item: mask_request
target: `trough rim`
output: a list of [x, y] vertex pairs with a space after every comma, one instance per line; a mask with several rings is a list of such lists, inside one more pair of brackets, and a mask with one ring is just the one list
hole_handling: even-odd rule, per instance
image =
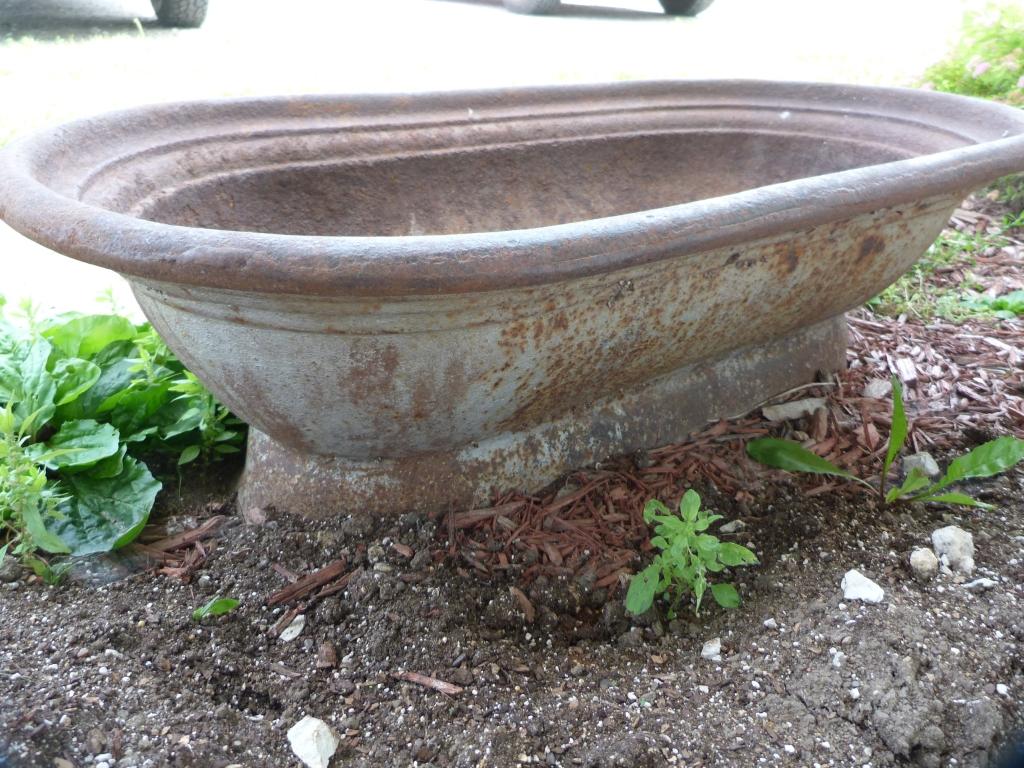
[[[185, 102], [144, 106], [71, 122], [18, 140], [0, 152], [0, 217], [16, 230], [56, 252], [142, 280], [232, 291], [327, 297], [389, 297], [446, 295], [529, 287], [578, 279], [742, 244], [956, 192], [966, 193], [999, 177], [1024, 170], [1024, 111], [968, 97], [913, 89], [753, 80], [671, 80], [588, 85], [553, 86], [397, 95], [271, 97]], [[54, 163], [73, 150], [75, 137], [94, 136], [106, 126], [145, 126], [161, 119], [188, 123], [189, 114], [221, 116], [214, 124], [229, 127], [269, 111], [281, 119], [328, 108], [352, 114], [383, 115], [472, 108], [527, 117], [522, 108], [604, 103], [628, 113], [628, 104], [647, 98], [693, 98], [704, 96], [709, 107], [728, 99], [747, 98], [751, 109], [794, 108], [908, 121], [971, 139], [966, 131], [997, 122], [1006, 137], [921, 156], [754, 188], [723, 196], [625, 214], [536, 228], [490, 232], [407, 236], [330, 236], [269, 234], [189, 227], [150, 221], [87, 204], [52, 189], [37, 178], [33, 168]]]

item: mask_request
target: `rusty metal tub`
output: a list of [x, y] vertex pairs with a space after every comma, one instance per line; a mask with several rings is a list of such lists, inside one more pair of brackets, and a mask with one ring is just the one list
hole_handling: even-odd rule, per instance
[[959, 200], [983, 183], [1024, 168], [1024, 113], [994, 104], [927, 92], [825, 85], [727, 81], [647, 83], [430, 95], [286, 98], [154, 106], [81, 121], [22, 140], [0, 154], [0, 217], [34, 240], [68, 256], [119, 271], [130, 281], [142, 308], [170, 346], [224, 402], [253, 426], [240, 494], [243, 505], [275, 505], [309, 515], [429, 510], [483, 503], [493, 488], [539, 488], [572, 467], [681, 438], [710, 419], [738, 413], [844, 363], [844, 314], [890, 284], [926, 250]]

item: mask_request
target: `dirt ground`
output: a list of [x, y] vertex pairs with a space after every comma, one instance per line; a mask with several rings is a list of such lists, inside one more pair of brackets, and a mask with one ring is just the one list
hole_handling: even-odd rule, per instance
[[[909, 512], [880, 511], [861, 495], [806, 497], [796, 483], [773, 483], [749, 506], [704, 491], [712, 508], [747, 523], [737, 539], [756, 550], [762, 564], [736, 574], [745, 603], [732, 613], [713, 608], [669, 622], [649, 616], [631, 622], [622, 611], [622, 593], [591, 589], [584, 579], [536, 579], [528, 591], [533, 623], [509, 592], [517, 569], [488, 582], [445, 558], [443, 532], [429, 519], [414, 515], [377, 525], [354, 519], [311, 526], [281, 512], [254, 526], [232, 515], [220, 529], [208, 561], [189, 583], [145, 572], [101, 586], [76, 581], [56, 589], [15, 579], [18, 572], [5, 571], [0, 604], [0, 733], [7, 733], [7, 766], [293, 766], [285, 731], [305, 714], [320, 717], [344, 737], [333, 765], [471, 766], [852, 765], [987, 766], [1012, 731], [1022, 727], [1024, 611], [1024, 475], [1020, 471], [975, 490], [1001, 509], [994, 513], [920, 509]], [[304, 572], [343, 557], [354, 570], [346, 590], [322, 599], [305, 612], [305, 629], [288, 643], [267, 634], [284, 609], [263, 604], [269, 594], [287, 584], [271, 565]], [[974, 534], [978, 576], [997, 582], [979, 593], [950, 575], [920, 585], [907, 569], [909, 551], [928, 544], [931, 529], [957, 523]], [[885, 588], [885, 601], [877, 605], [843, 602], [840, 581], [848, 568], [858, 568]], [[226, 617], [195, 623], [190, 612], [215, 593], [236, 596], [243, 604]], [[411, 670], [465, 688], [450, 696], [393, 677]], [[700, 657], [703, 642], [720, 636], [723, 656], [717, 663]], [[166, 521], [172, 529], [196, 525], [201, 516], [184, 514]]]
[[[107, 558], [78, 563], [63, 585], [48, 587], [9, 560], [0, 568], [0, 768], [299, 767], [285, 735], [306, 714], [326, 721], [341, 739], [331, 766], [503, 767], [508, 766], [991, 766], [1024, 729], [1024, 468], [962, 489], [996, 506], [993, 511], [938, 506], [882, 507], [871, 496], [847, 484], [768, 471], [745, 458], [744, 441], [758, 434], [788, 435], [861, 474], [877, 472], [890, 411], [885, 393], [867, 394], [896, 368], [905, 376], [911, 450], [929, 449], [940, 464], [998, 434], [1024, 435], [1024, 382], [1020, 320], [974, 320], [963, 326], [852, 313], [848, 370], [786, 398], [821, 397], [827, 404], [809, 417], [769, 424], [757, 413], [712, 425], [689, 441], [584, 469], [539, 494], [505, 493], [487, 510], [308, 523], [282, 510], [237, 510], [230, 490], [237, 466], [177, 481], [171, 476], [142, 544]], [[699, 490], [706, 506], [725, 516], [715, 531], [754, 550], [761, 563], [733, 574], [744, 603], [731, 612], [706, 604], [700, 615], [628, 617], [622, 604], [628, 575], [643, 565], [648, 534], [639, 510], [654, 495], [673, 505], [689, 486]], [[956, 524], [973, 535], [976, 566], [970, 577], [948, 571], [921, 582], [908, 565], [912, 549], [930, 546], [932, 530]], [[1024, 249], [1016, 242], [975, 260], [971, 279], [984, 285], [1018, 273]], [[842, 576], [854, 567], [885, 589], [879, 604], [843, 600]], [[194, 622], [192, 611], [216, 595], [235, 597], [241, 605], [228, 615]], [[980, 231], [998, 216], [960, 210], [954, 224]], [[295, 580], [318, 572], [327, 576], [312, 591], [281, 595]], [[169, 553], [168, 536], [204, 530]], [[704, 658], [704, 644], [720, 638], [721, 658]]]

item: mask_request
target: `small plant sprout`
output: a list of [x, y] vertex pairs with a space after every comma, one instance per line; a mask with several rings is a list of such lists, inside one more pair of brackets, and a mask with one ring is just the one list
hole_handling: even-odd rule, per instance
[[878, 496], [883, 503], [908, 502], [932, 502], [954, 504], [990, 509], [992, 506], [959, 492], [948, 490], [954, 484], [964, 480], [993, 476], [1006, 471], [1024, 459], [1024, 441], [1012, 436], [1004, 436], [988, 442], [953, 460], [940, 480], [932, 482], [917, 468], [911, 469], [901, 485], [887, 489], [887, 480], [894, 461], [902, 450], [908, 433], [908, 427], [900, 381], [894, 376], [892, 382], [893, 403], [892, 408], [892, 423], [886, 455], [877, 486], [840, 468], [791, 440], [768, 438], [753, 440], [747, 446], [748, 455], [762, 464], [792, 472], [803, 472], [836, 476], [861, 484]]
[[218, 616], [226, 614], [234, 610], [240, 604], [239, 600], [232, 598], [216, 596], [204, 605], [194, 610], [192, 616], [193, 620], [200, 621], [207, 616]]
[[643, 509], [644, 521], [649, 524], [656, 523], [651, 543], [659, 552], [649, 566], [632, 578], [626, 598], [626, 609], [633, 614], [642, 614], [652, 606], [656, 597], [661, 595], [668, 604], [667, 615], [674, 619], [680, 603], [689, 592], [694, 597], [694, 613], [698, 615], [704, 594], [710, 588], [714, 600], [725, 609], [739, 606], [740, 596], [731, 583], [710, 583], [706, 575], [723, 572], [724, 568], [757, 563], [755, 554], [741, 545], [721, 541], [715, 536], [705, 532], [711, 524], [723, 516], [701, 510], [699, 494], [689, 489], [680, 501], [679, 516], [673, 515], [667, 506], [657, 499], [649, 500]]

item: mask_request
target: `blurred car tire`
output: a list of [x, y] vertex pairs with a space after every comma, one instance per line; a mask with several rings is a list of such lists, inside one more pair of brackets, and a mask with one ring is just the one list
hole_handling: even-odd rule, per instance
[[659, 0], [666, 14], [673, 15], [694, 16], [700, 13], [709, 7], [714, 0]]
[[154, 10], [161, 25], [169, 27], [176, 27], [197, 28], [204, 22], [207, 12], [208, 0], [151, 0]]

